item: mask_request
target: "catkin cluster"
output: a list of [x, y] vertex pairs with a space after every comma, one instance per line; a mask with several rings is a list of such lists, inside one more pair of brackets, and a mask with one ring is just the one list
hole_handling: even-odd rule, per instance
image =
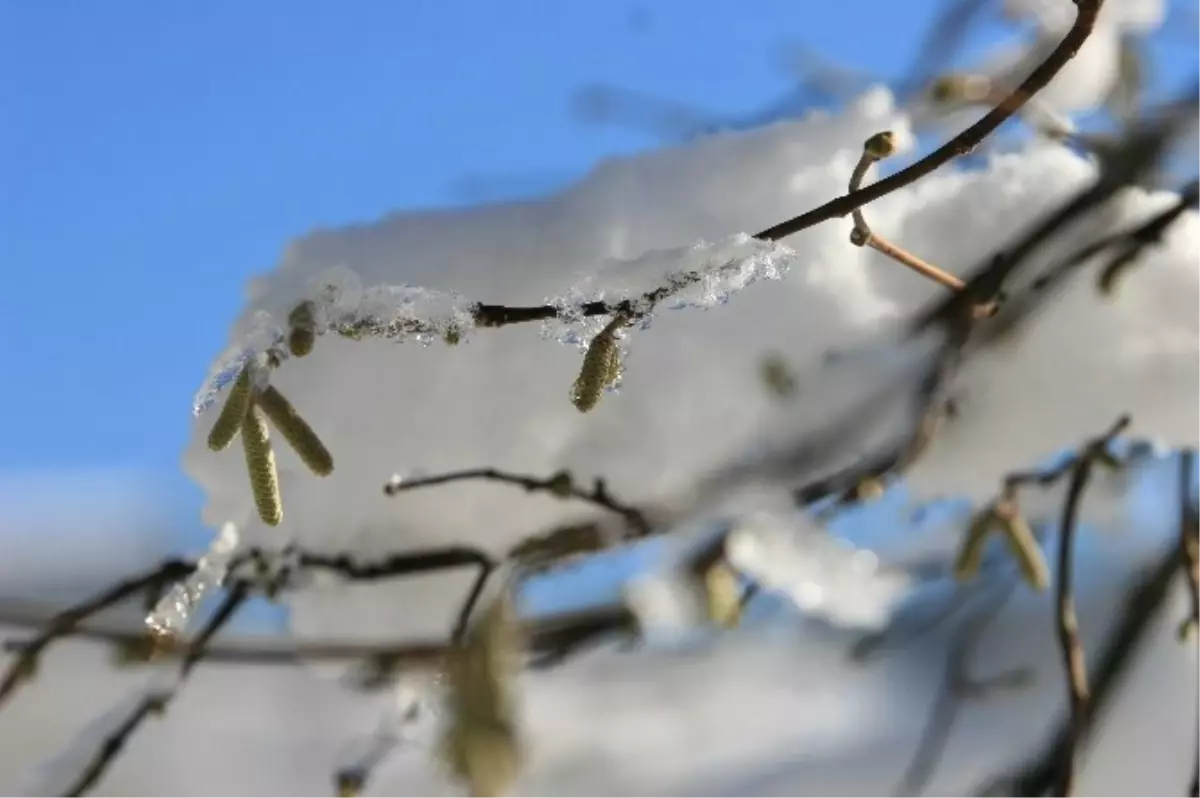
[[1039, 545], [1028, 523], [1018, 509], [1014, 500], [1007, 498], [1002, 498], [977, 513], [971, 520], [954, 566], [955, 575], [960, 580], [966, 580], [975, 576], [981, 567], [984, 549], [989, 536], [994, 533], [1000, 534], [1020, 568], [1023, 577], [1028, 584], [1038, 590], [1045, 590], [1049, 581], [1048, 568]]
[[275, 527], [282, 521], [282, 508], [277, 469], [267, 421], [271, 422], [310, 470], [319, 476], [326, 476], [333, 471], [333, 457], [318, 436], [278, 389], [270, 385], [260, 388], [254, 385], [253, 366], [247, 365], [238, 376], [209, 434], [207, 446], [214, 451], [224, 451], [240, 431], [252, 493], [259, 516], [264, 523]]

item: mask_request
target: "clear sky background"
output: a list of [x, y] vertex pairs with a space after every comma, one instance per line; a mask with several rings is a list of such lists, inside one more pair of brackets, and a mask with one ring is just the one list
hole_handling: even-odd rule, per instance
[[[200, 500], [178, 469], [188, 431], [192, 395], [223, 346], [249, 276], [272, 267], [289, 240], [317, 227], [368, 221], [391, 211], [460, 202], [488, 192], [522, 192], [582, 173], [604, 156], [654, 145], [655, 138], [632, 129], [584, 127], [568, 113], [571, 93], [589, 82], [614, 84], [733, 114], [752, 114], [786, 94], [789, 78], [774, 62], [781, 45], [800, 41], [835, 61], [887, 78], [904, 72], [940, 0], [783, 0], [604, 2], [417, 0], [208, 0], [204, 3], [61, 0], [0, 0], [0, 370], [0, 472], [115, 467], [150, 470], [178, 495], [180, 526], [196, 528]], [[1195, 68], [1194, 17], [1185, 16], [1159, 38], [1156, 84]]]

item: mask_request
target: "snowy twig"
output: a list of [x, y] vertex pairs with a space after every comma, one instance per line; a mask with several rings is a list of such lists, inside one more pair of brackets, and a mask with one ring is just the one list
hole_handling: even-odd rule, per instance
[[187, 647], [174, 685], [168, 689], [147, 691], [140, 705], [127, 717], [123, 723], [104, 739], [96, 755], [64, 795], [78, 796], [87, 794], [99, 781], [133, 734], [149, 716], [163, 713], [181, 684], [205, 655], [205, 649], [212, 637], [222, 629], [249, 596], [249, 584], [235, 583], [229, 590], [214, 614]]
[[892, 176], [833, 200], [817, 208], [761, 231], [755, 237], [767, 240], [778, 240], [833, 218], [844, 216], [854, 210], [908, 185], [929, 174], [956, 157], [970, 152], [1050, 82], [1076, 53], [1090, 36], [1104, 0], [1076, 0], [1077, 13], [1073, 24], [1060, 43], [1040, 65], [1014, 90], [981, 119], [938, 149]]
[[194, 568], [193, 564], [177, 560], [168, 560], [150, 571], [123, 581], [96, 596], [63, 611], [41, 625], [37, 636], [23, 645], [18, 656], [9, 666], [0, 682], [0, 706], [5, 702], [23, 682], [31, 678], [35, 672], [39, 655], [55, 640], [72, 634], [81, 622], [98, 613], [143, 592], [154, 594], [160, 592], [164, 586], [188, 575]]
[[511, 473], [488, 467], [451, 472], [436, 475], [392, 480], [384, 486], [384, 492], [390, 496], [415, 489], [468, 480], [479, 480], [497, 482], [518, 486], [529, 492], [544, 492], [563, 498], [572, 498], [587, 502], [621, 516], [639, 537], [649, 534], [651, 525], [641, 511], [617, 500], [609, 493], [605, 480], [597, 478], [591, 490], [584, 489], [574, 482], [569, 472], [561, 471], [547, 478], [542, 478]]

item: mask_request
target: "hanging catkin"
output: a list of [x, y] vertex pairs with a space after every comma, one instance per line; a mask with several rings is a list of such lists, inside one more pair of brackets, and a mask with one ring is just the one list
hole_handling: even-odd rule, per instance
[[628, 317], [623, 314], [618, 314], [593, 338], [586, 351], [581, 369], [571, 391], [571, 401], [580, 412], [588, 412], [596, 406], [604, 389], [615, 383], [619, 375], [620, 367], [617, 334], [620, 329], [629, 323]]
[[240, 429], [247, 411], [251, 393], [251, 369], [248, 363], [238, 375], [220, 412], [208, 436], [208, 447], [214, 451], [222, 451], [230, 444]]
[[265, 417], [255, 404], [251, 403], [243, 418], [242, 438], [251, 489], [260, 518], [266, 525], [277, 526], [283, 517], [276, 464]]
[[305, 465], [316, 475], [325, 476], [333, 471], [333, 457], [312, 429], [297, 412], [293, 406], [280, 391], [269, 384], [256, 398], [256, 403], [296, 452]]

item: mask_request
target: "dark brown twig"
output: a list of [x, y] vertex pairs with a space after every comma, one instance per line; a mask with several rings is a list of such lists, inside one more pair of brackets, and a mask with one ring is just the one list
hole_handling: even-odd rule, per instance
[[[213, 643], [205, 647], [204, 661], [235, 665], [293, 665], [309, 662], [344, 662], [374, 658], [388, 661], [397, 669], [437, 669], [454, 646], [444, 640], [338, 641], [286, 641], [275, 638], [240, 638], [226, 643]], [[524, 634], [529, 641], [528, 652], [533, 659], [553, 655], [562, 659], [582, 643], [594, 641], [606, 636], [636, 635], [636, 622], [628, 610], [619, 604], [538, 617], [524, 622]], [[134, 646], [145, 640], [145, 630], [116, 628], [82, 623], [72, 631], [72, 638], [117, 646]], [[41, 628], [45, 618], [0, 614], [0, 624]], [[176, 644], [165, 641], [155, 652], [159, 658], [182, 658], [188, 652], [187, 644]], [[30, 643], [11, 639], [5, 643], [5, 650], [19, 652]]]
[[570, 498], [587, 502], [621, 516], [632, 529], [640, 536], [650, 533], [651, 525], [641, 511], [618, 501], [608, 491], [603, 479], [597, 479], [590, 491], [576, 484], [568, 472], [562, 471], [546, 478], [517, 474], [487, 467], [391, 481], [385, 485], [384, 492], [390, 496], [416, 489], [463, 481], [476, 480], [497, 482], [521, 487], [528, 492], [543, 492], [563, 498]]
[[477, 568], [476, 576], [459, 612], [451, 636], [452, 641], [461, 640], [478, 599], [497, 563], [483, 551], [474, 548], [455, 546], [409, 553], [398, 553], [379, 561], [361, 563], [346, 555], [322, 555], [302, 551], [297, 558], [297, 564], [302, 568], [318, 568], [336, 571], [347, 579], [358, 581], [375, 581], [470, 566]]
[[162, 714], [176, 693], [179, 685], [205, 656], [207, 646], [212, 637], [224, 627], [249, 596], [249, 584], [236, 583], [228, 591], [212, 617], [185, 649], [176, 683], [171, 689], [148, 690], [134, 712], [116, 729], [104, 739], [95, 756], [64, 795], [73, 797], [87, 794], [99, 781], [131, 737], [149, 716]]
[[123, 581], [93, 597], [61, 612], [46, 622], [37, 636], [23, 646], [19, 655], [9, 666], [0, 682], [0, 705], [14, 693], [16, 689], [35, 672], [38, 657], [56, 639], [72, 634], [79, 623], [142, 592], [161, 589], [163, 585], [185, 577], [195, 568], [193, 564], [177, 560], [168, 560], [150, 571]]
[[1122, 682], [1167, 600], [1176, 572], [1184, 562], [1177, 546], [1171, 546], [1144, 578], [1139, 579], [1126, 598], [1119, 617], [1114, 623], [1090, 673], [1091, 695], [1080, 719], [1065, 718], [1060, 724], [1053, 739], [1031, 760], [1017, 767], [1010, 773], [995, 777], [975, 791], [982, 795], [1039, 796], [1048, 794], [1058, 781], [1061, 761], [1080, 745], [1084, 744]]
[[[1180, 627], [1179, 636], [1184, 642], [1200, 633], [1200, 518], [1197, 506], [1191, 501], [1193, 478], [1197, 456], [1196, 449], [1186, 448], [1179, 453], [1177, 490], [1179, 499], [1179, 554], [1188, 589], [1190, 608], [1189, 616]], [[1197, 797], [1200, 792], [1200, 709], [1197, 709], [1195, 736], [1197, 749], [1194, 753], [1192, 774], [1188, 789], [1188, 795]]]
[[1074, 794], [1075, 755], [1088, 696], [1086, 660], [1079, 634], [1072, 589], [1073, 577], [1073, 543], [1079, 503], [1090, 476], [1091, 458], [1082, 458], [1074, 470], [1069, 487], [1062, 523], [1057, 573], [1057, 631], [1067, 683], [1069, 720], [1067, 727], [1066, 743], [1055, 780], [1055, 795], [1068, 796]]
[[969, 673], [969, 660], [981, 643], [985, 633], [1010, 598], [1017, 583], [1016, 578], [1008, 578], [999, 588], [984, 607], [963, 621], [956, 633], [947, 652], [943, 683], [909, 765], [893, 789], [893, 794], [900, 796], [915, 796], [923, 793], [944, 753], [963, 701], [967, 699], [980, 697], [991, 689], [1013, 685], [1019, 675], [1028, 673], [1022, 669], [1007, 671], [989, 679], [981, 680], [972, 678]]
[[833, 218], [844, 216], [854, 210], [908, 185], [929, 174], [956, 157], [970, 152], [1007, 120], [1056, 76], [1090, 36], [1104, 0], [1076, 0], [1077, 13], [1074, 23], [1057, 47], [1016, 89], [979, 121], [927, 156], [890, 177], [833, 200], [815, 209], [761, 231], [755, 237], [766, 240], [778, 240]]

